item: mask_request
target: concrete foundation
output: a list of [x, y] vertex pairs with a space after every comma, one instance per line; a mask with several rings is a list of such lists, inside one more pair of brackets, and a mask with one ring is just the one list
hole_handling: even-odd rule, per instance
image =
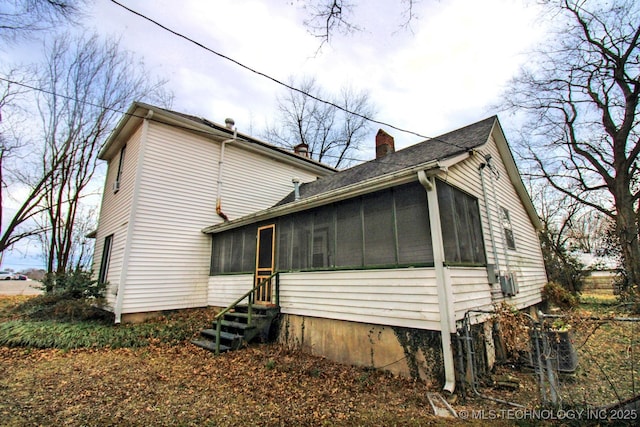
[[394, 327], [337, 320], [293, 315], [282, 315], [279, 327], [278, 341], [288, 347], [297, 349], [341, 363], [386, 370], [394, 374], [427, 381], [436, 387], [442, 385], [444, 378], [440, 332], [398, 327]]

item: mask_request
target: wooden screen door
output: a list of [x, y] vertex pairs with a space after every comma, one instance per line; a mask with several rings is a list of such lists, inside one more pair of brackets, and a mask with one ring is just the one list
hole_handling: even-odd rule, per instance
[[[255, 285], [270, 277], [274, 272], [275, 229], [275, 224], [271, 224], [263, 227], [259, 227], [257, 233], [257, 241]], [[255, 303], [268, 304], [272, 303], [272, 285], [271, 280], [266, 285], [257, 290], [255, 298]]]

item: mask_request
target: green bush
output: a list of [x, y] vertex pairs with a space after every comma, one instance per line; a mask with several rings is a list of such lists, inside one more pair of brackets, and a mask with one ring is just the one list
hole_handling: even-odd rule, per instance
[[543, 287], [542, 294], [543, 298], [554, 305], [561, 308], [568, 309], [576, 307], [579, 303], [579, 297], [575, 295], [557, 283], [550, 281]]
[[77, 270], [72, 272], [60, 273], [49, 273], [45, 278], [43, 285], [45, 293], [24, 302], [16, 308], [16, 312], [21, 314], [30, 319], [43, 320], [72, 321], [82, 321], [93, 320], [113, 323], [114, 319], [113, 314], [102, 309], [105, 303], [104, 295], [106, 291], [107, 283], [99, 284], [91, 278], [91, 273]]
[[43, 282], [43, 286], [46, 294], [56, 294], [68, 299], [88, 299], [103, 300], [105, 295], [108, 284], [99, 282], [91, 278], [91, 272], [78, 270], [63, 272], [47, 273]]

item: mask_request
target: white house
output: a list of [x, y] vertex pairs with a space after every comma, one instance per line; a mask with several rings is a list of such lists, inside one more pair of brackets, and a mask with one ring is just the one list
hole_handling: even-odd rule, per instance
[[336, 172], [332, 168], [299, 155], [236, 132], [232, 125], [220, 126], [203, 119], [140, 103], [133, 103], [99, 154], [99, 158], [108, 162], [94, 257], [94, 272], [98, 280], [109, 283], [108, 300], [117, 322], [139, 318], [163, 310], [205, 306], [209, 303], [211, 239], [200, 231], [205, 227], [244, 216], [271, 206], [288, 194], [293, 189], [292, 178], [306, 183]]
[[[279, 272], [280, 341], [343, 362], [380, 367], [424, 377], [444, 377], [445, 389], [453, 390], [455, 377], [452, 338], [468, 311], [491, 310], [494, 303], [505, 301], [519, 309], [539, 304], [546, 277], [537, 231], [541, 225], [518, 171], [497, 117], [493, 117], [395, 152], [392, 137], [380, 130], [376, 139], [377, 159], [303, 184], [270, 207], [227, 222], [217, 222], [202, 230], [212, 237], [211, 274], [206, 292], [209, 305], [225, 307], [254, 286], [255, 277]], [[484, 322], [487, 317], [471, 311], [473, 322]]]

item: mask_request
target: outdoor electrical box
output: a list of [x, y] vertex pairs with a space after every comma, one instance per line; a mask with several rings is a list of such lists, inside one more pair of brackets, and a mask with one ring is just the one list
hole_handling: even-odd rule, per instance
[[496, 265], [494, 264], [487, 264], [486, 269], [487, 269], [488, 279], [489, 284], [494, 285], [492, 284], [497, 284], [499, 281], [499, 273], [496, 269]]
[[514, 296], [519, 292], [519, 288], [514, 275], [512, 273], [508, 273], [500, 276], [499, 278], [503, 295], [508, 296]]

